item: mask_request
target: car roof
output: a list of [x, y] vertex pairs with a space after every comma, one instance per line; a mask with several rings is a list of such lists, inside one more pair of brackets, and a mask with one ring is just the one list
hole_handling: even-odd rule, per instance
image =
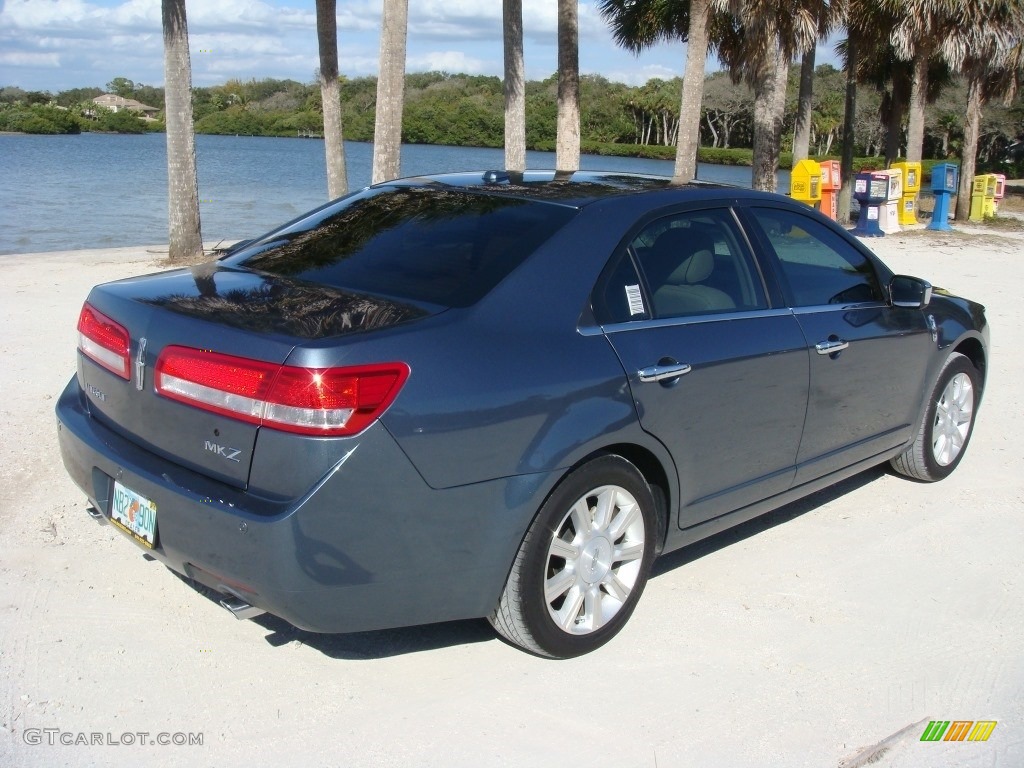
[[535, 170], [520, 172], [501, 170], [482, 171], [425, 175], [394, 180], [378, 185], [384, 187], [455, 188], [471, 192], [514, 196], [533, 200], [553, 202], [579, 208], [603, 199], [672, 190], [677, 192], [679, 201], [706, 199], [710, 196], [749, 197], [774, 196], [735, 186], [711, 182], [693, 181], [683, 184], [674, 184], [670, 177], [634, 173], [591, 171], [562, 172], [550, 170]]

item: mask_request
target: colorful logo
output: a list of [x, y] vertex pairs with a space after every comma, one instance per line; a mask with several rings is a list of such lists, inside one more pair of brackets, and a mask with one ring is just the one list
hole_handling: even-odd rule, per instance
[[997, 725], [997, 721], [930, 721], [919, 741], [987, 741]]

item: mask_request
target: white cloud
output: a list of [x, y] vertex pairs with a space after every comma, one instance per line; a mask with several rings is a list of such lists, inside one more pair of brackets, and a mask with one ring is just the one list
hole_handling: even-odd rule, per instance
[[479, 59], [468, 56], [462, 51], [432, 51], [413, 57], [409, 57], [407, 61], [407, 67], [409, 71], [442, 71], [452, 73], [479, 74], [486, 72], [489, 63]]
[[[104, 84], [117, 75], [157, 86], [163, 82], [162, 41], [159, 0], [0, 0], [0, 85], [13, 84], [29, 89], [58, 91], [66, 88]], [[234, 77], [244, 79], [270, 77], [311, 81], [318, 62], [314, 0], [187, 0], [194, 82], [209, 85]], [[503, 65], [500, 3], [493, 0], [415, 0], [409, 4], [408, 71], [440, 70], [501, 76]], [[651, 77], [671, 77], [682, 72], [681, 46], [659, 46], [638, 58], [616, 47], [592, 0], [579, 5], [581, 70], [630, 83], [642, 83]], [[354, 78], [377, 73], [381, 0], [341, 0], [338, 5], [340, 71]], [[557, 3], [552, 0], [523, 0], [527, 76], [537, 79], [549, 77], [556, 69]]]
[[56, 68], [60, 66], [60, 56], [56, 53], [11, 52], [4, 52], [0, 54], [0, 65], [16, 67], [43, 67]]

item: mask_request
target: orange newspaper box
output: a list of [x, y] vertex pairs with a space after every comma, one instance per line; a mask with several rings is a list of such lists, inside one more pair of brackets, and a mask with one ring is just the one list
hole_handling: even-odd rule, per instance
[[820, 208], [821, 212], [833, 220], [838, 220], [838, 197], [841, 186], [841, 163], [837, 160], [826, 160], [819, 163], [821, 170], [821, 197]]

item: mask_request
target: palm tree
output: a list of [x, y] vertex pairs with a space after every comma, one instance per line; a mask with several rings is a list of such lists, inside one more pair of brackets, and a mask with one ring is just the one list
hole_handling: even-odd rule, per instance
[[[793, 165], [809, 157], [809, 150], [813, 110], [813, 88], [816, 54], [816, 42], [802, 52], [802, 57], [799, 86], [798, 107], [794, 131], [793, 150]], [[822, 0], [816, 10], [818, 19], [818, 39], [825, 40], [830, 36], [834, 27], [840, 22], [845, 11], [844, 4], [838, 0]]]
[[907, 137], [907, 161], [918, 162], [922, 157], [926, 101], [929, 89], [929, 66], [939, 53], [945, 41], [978, 27], [988, 13], [1008, 4], [1001, 0], [977, 0], [967, 3], [950, 0], [879, 0], [879, 7], [895, 16], [896, 22], [891, 31], [890, 40], [898, 58], [912, 62], [911, 85], [909, 103]]
[[856, 97], [857, 89], [857, 69], [860, 48], [863, 42], [863, 37], [854, 19], [852, 6], [848, 26], [848, 35], [845, 46], [846, 56], [846, 84], [840, 173], [841, 185], [837, 200], [837, 219], [839, 223], [845, 224], [849, 223], [852, 200], [853, 182], [853, 167], [855, 136]]
[[576, 171], [579, 167], [580, 152], [579, 67], [578, 34], [578, 0], [558, 0], [558, 17], [557, 30], [558, 52], [556, 153], [556, 170], [562, 172]]
[[505, 134], [505, 166], [507, 170], [521, 172], [526, 169], [526, 142], [525, 131], [526, 113], [525, 90], [525, 73], [523, 49], [523, 29], [522, 0], [503, 0], [504, 74]]
[[344, 147], [338, 66], [336, 0], [316, 0], [318, 45], [320, 60], [319, 76], [322, 100], [328, 191], [328, 198], [333, 199], [344, 195], [348, 192], [346, 161]]
[[191, 90], [191, 73], [185, 0], [162, 0], [162, 21], [164, 44], [166, 141], [167, 147], [169, 228], [169, 263], [179, 263], [201, 260], [203, 253], [201, 233]]
[[989, 10], [981, 24], [946, 39], [943, 45], [943, 55], [952, 66], [965, 74], [968, 82], [968, 98], [959, 186], [955, 214], [956, 219], [963, 220], [969, 217], [982, 110], [985, 104], [991, 100], [1002, 99], [1009, 105], [1024, 80], [1024, 1], [1012, 0]]
[[808, 50], [817, 40], [819, 0], [804, 0], [788, 5], [781, 5], [775, 0], [730, 0], [733, 22], [730, 29], [725, 30], [719, 45], [719, 55], [736, 81], [745, 80], [753, 89], [755, 97], [752, 184], [755, 189], [775, 191], [790, 60], [800, 51]]
[[619, 45], [637, 53], [661, 41], [680, 40], [688, 45], [682, 88], [676, 158], [673, 176], [676, 183], [685, 183], [696, 177], [705, 66], [711, 39], [711, 29], [717, 14], [724, 10], [726, 0], [679, 0], [675, 2], [636, 2], [632, 0], [598, 0], [598, 9], [611, 25], [614, 39]]
[[408, 0], [384, 0], [381, 26], [380, 67], [377, 90], [372, 177], [372, 182], [377, 183], [398, 177], [400, 173], [400, 160], [406, 53], [408, 9]]

